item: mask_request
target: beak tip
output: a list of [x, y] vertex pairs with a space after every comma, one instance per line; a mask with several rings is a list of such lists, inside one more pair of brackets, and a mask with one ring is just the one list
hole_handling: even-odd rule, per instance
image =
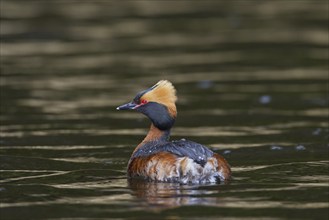
[[136, 106], [136, 104], [134, 103], [128, 103], [117, 107], [116, 110], [130, 110], [135, 108]]

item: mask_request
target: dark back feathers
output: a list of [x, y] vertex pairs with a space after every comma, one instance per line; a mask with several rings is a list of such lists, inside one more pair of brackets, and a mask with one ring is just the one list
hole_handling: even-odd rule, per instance
[[168, 152], [176, 155], [179, 157], [188, 157], [192, 159], [197, 163], [203, 166], [206, 164], [208, 158], [212, 156], [213, 156], [213, 152], [206, 147], [202, 145], [195, 142], [183, 139], [181, 140], [170, 142], [160, 141], [156, 141], [148, 142], [143, 145], [132, 155], [131, 160], [137, 157], [145, 157], [161, 152]]

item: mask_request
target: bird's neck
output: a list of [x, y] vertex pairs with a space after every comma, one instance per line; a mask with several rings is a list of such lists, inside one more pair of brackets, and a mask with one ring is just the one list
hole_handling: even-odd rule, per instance
[[142, 142], [159, 141], [168, 141], [169, 139], [170, 133], [170, 129], [166, 130], [161, 130], [158, 128], [152, 123], [150, 129], [148, 133]]
[[146, 136], [140, 144], [135, 148], [134, 152], [140, 147], [145, 144], [145, 143], [154, 141], [155, 142], [164, 142], [169, 141], [170, 133], [170, 129], [164, 130], [162, 130], [158, 128], [152, 123], [149, 131]]

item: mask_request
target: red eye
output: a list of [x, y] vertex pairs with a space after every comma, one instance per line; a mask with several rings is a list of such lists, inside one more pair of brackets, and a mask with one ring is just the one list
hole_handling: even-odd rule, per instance
[[142, 104], [146, 104], [147, 102], [147, 100], [144, 100], [144, 99], [140, 101], [141, 103]]

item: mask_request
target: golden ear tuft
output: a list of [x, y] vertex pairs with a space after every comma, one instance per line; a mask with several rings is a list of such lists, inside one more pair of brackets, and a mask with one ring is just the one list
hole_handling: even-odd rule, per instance
[[172, 83], [167, 80], [160, 80], [159, 82], [152, 87], [151, 88], [149, 92], [145, 93], [142, 97], [142, 99], [144, 99], [148, 101], [149, 102], [157, 102], [167, 106], [169, 111], [172, 116], [176, 116], [176, 108], [175, 103], [177, 100], [176, 91]]

